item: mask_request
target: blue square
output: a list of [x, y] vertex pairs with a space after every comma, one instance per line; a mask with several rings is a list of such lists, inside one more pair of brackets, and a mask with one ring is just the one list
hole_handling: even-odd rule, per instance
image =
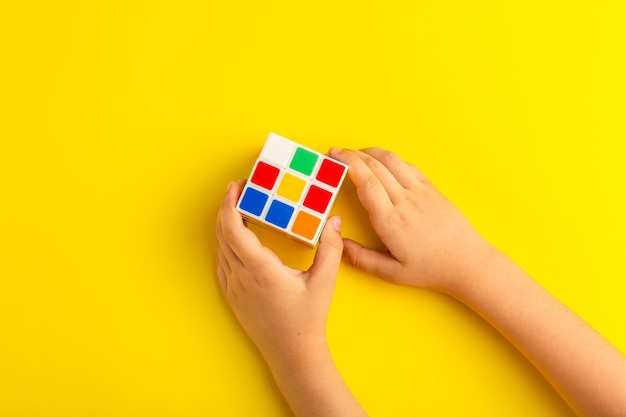
[[273, 200], [267, 213], [265, 219], [269, 223], [270, 223], [284, 229], [288, 226], [289, 222], [294, 211], [293, 207], [277, 200]]
[[242, 210], [257, 216], [261, 215], [268, 199], [268, 195], [252, 188], [247, 188], [244, 193], [241, 200], [239, 207]]

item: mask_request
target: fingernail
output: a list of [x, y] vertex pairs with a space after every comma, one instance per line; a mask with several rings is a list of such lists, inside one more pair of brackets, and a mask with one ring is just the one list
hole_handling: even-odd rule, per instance
[[332, 156], [338, 155], [341, 152], [340, 149], [339, 149], [335, 147], [331, 147], [329, 151], [329, 154]]
[[230, 190], [232, 186], [232, 181], [229, 181], [229, 182], [226, 189], [226, 193], [228, 193]]
[[338, 216], [337, 217], [333, 219], [333, 226], [337, 231], [341, 231], [342, 222], [342, 218]]

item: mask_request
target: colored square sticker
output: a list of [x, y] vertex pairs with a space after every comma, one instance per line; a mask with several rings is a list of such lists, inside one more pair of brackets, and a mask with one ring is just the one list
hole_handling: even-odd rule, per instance
[[299, 202], [307, 183], [303, 179], [288, 173], [285, 173], [282, 178], [276, 192], [279, 196], [283, 197], [297, 203]]
[[294, 209], [293, 207], [289, 205], [277, 200], [273, 200], [271, 204], [265, 217], [266, 221], [271, 224], [279, 227], [283, 229], [286, 229], [291, 219]]
[[304, 206], [309, 208], [320, 213], [324, 213], [325, 212], [332, 197], [332, 193], [331, 192], [314, 185], [311, 185], [303, 203]]
[[274, 133], [270, 133], [265, 143], [260, 155], [260, 158], [283, 167], [287, 166], [297, 145], [296, 143], [288, 139]]
[[319, 170], [316, 176], [317, 180], [336, 188], [339, 184], [343, 176], [346, 167], [327, 158], [325, 158], [322, 162]]
[[244, 191], [239, 204], [239, 208], [244, 211], [256, 216], [260, 216], [264, 209], [269, 196], [266, 194], [253, 188], [247, 187]]
[[320, 218], [308, 213], [304, 211], [300, 211], [297, 215], [293, 225], [291, 229], [292, 232], [305, 238], [309, 240], [313, 240], [316, 234], [321, 222]]
[[296, 150], [289, 166], [290, 168], [303, 174], [308, 176], [311, 175], [319, 158], [317, 154], [313, 152], [307, 150], [299, 146]]
[[268, 190], [272, 190], [280, 172], [278, 168], [259, 160], [251, 177], [251, 182]]

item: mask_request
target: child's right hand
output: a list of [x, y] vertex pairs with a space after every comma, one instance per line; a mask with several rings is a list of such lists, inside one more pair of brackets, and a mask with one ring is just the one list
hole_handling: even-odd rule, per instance
[[530, 360], [580, 416], [626, 416], [626, 357], [584, 321], [539, 285], [510, 259], [483, 239], [460, 211], [434, 187], [419, 170], [392, 153], [378, 148], [360, 150], [331, 150], [330, 155], [349, 165], [349, 174], [356, 186], [358, 196], [369, 215], [372, 226], [388, 250], [384, 253], [365, 248], [356, 242], [344, 238], [344, 255], [351, 264], [398, 284], [435, 289], [451, 295], [481, 315]]
[[359, 199], [368, 213], [373, 228], [389, 252], [383, 253], [367, 248], [356, 242], [348, 239], [344, 239], [344, 254], [346, 259], [356, 267], [380, 276], [388, 281], [403, 285], [428, 288], [453, 293], [463, 288], [480, 270], [482, 264], [496, 251], [473, 227], [463, 214], [414, 166], [407, 163], [394, 153], [378, 148], [370, 148], [357, 151], [332, 148], [328, 154], [349, 165], [349, 175], [355, 185]]

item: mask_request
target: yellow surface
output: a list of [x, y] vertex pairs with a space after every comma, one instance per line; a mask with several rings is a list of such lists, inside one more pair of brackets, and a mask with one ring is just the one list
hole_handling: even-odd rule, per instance
[[[332, 145], [346, 147], [385, 146], [416, 164], [466, 213], [481, 232], [625, 352], [626, 346], [625, 185], [626, 10], [623, 1], [338, 1], [53, 1], [0, 1], [0, 416], [279, 416], [290, 415], [260, 357], [222, 301], [215, 278], [213, 223], [227, 180], [246, 177], [270, 130], [324, 153]], [[342, 374], [372, 416], [572, 416], [565, 405], [523, 357], [476, 315], [458, 303], [434, 293], [391, 286], [342, 265], [329, 320], [330, 345]], [[348, 180], [333, 209], [344, 216], [344, 235], [377, 245]], [[254, 228], [292, 266], [307, 267], [314, 253], [303, 245]]]

